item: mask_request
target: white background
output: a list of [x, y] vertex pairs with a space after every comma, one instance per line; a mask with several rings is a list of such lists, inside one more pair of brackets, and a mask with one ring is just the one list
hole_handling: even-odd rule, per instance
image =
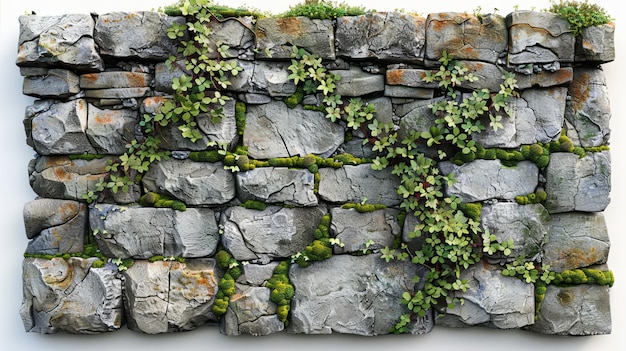
[[[349, 349], [385, 350], [424, 349], [455, 350], [475, 350], [480, 348], [512, 350], [624, 350], [626, 341], [626, 310], [624, 300], [626, 293], [626, 266], [624, 258], [625, 242], [620, 213], [626, 207], [626, 184], [618, 181], [625, 178], [626, 162], [623, 153], [626, 148], [626, 124], [623, 119], [626, 106], [621, 104], [626, 90], [626, 74], [619, 66], [625, 64], [626, 32], [621, 2], [606, 0], [590, 0], [602, 6], [616, 19], [616, 61], [604, 65], [612, 106], [612, 131], [611, 146], [613, 163], [611, 203], [605, 212], [612, 244], [609, 263], [616, 275], [616, 282], [611, 291], [613, 334], [606, 336], [580, 337], [562, 337], [546, 336], [518, 330], [505, 331], [482, 328], [452, 329], [437, 327], [431, 333], [421, 336], [393, 336], [363, 337], [337, 334], [317, 336], [280, 334], [254, 338], [250, 336], [228, 337], [219, 334], [217, 327], [206, 327], [190, 332], [161, 335], [144, 335], [124, 329], [113, 333], [87, 336], [62, 334], [46, 335], [25, 332], [18, 311], [22, 298], [21, 262], [27, 240], [25, 236], [22, 215], [23, 204], [36, 198], [28, 183], [27, 165], [34, 153], [26, 144], [22, 121], [25, 108], [35, 99], [21, 95], [22, 79], [15, 61], [19, 31], [18, 16], [35, 10], [38, 15], [53, 15], [93, 12], [103, 14], [110, 12], [148, 10], [174, 2], [174, 0], [102, 0], [98, 1], [0, 0], [0, 124], [0, 141], [3, 158], [0, 179], [1, 228], [0, 239], [4, 246], [0, 248], [0, 349], [5, 350], [86, 350], [129, 350], [136, 349], [181, 350], [194, 348], [211, 349], [224, 348], [234, 350], [245, 349], [298, 350]], [[543, 9], [549, 6], [549, 0], [480, 0], [414, 1], [392, 0], [383, 1], [365, 0], [350, 0], [350, 4], [364, 5], [368, 9], [384, 10], [405, 9], [425, 15], [432, 12], [471, 12], [481, 5], [483, 14], [491, 12], [497, 7], [500, 15], [507, 15], [517, 4], [521, 10]], [[263, 2], [246, 2], [257, 9], [281, 13], [297, 0], [267, 0]], [[247, 3], [241, 0], [221, 1], [233, 6]]]

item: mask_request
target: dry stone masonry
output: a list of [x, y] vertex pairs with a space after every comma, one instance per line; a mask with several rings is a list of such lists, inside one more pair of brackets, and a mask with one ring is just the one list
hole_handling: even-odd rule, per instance
[[[222, 107], [224, 116], [218, 123], [206, 112], [195, 117], [202, 138], [194, 143], [182, 137], [175, 124], [160, 129], [156, 135], [171, 157], [153, 162], [136, 184], [123, 191], [105, 191], [94, 204], [84, 200], [133, 140], [142, 140], [141, 115], [157, 112], [173, 93], [172, 80], [185, 72], [183, 57], [169, 68], [164, 61], [177, 53], [176, 42], [166, 36], [169, 26], [185, 23], [185, 18], [149, 12], [49, 16], [21, 15], [17, 64], [24, 79], [23, 93], [37, 99], [25, 109], [26, 142], [37, 154], [27, 167], [31, 186], [39, 197], [24, 205], [25, 232], [28, 242], [23, 263], [24, 298], [20, 311], [26, 332], [99, 334], [124, 328], [149, 334], [185, 331], [207, 324], [217, 324], [224, 335], [288, 333], [386, 335], [407, 310], [401, 295], [422, 289], [430, 268], [405, 261], [382, 259], [381, 250], [404, 242], [415, 253], [424, 242], [408, 236], [420, 219], [401, 209], [400, 178], [388, 168], [376, 172], [369, 163], [376, 155], [364, 132], [325, 118], [325, 112], [304, 107], [321, 103], [321, 94], [305, 94], [303, 102], [292, 108], [286, 102], [299, 89], [289, 77], [293, 45], [321, 58], [327, 70], [337, 75], [336, 94], [359, 98], [375, 107], [378, 121], [393, 122], [401, 137], [415, 131], [428, 131], [436, 118], [429, 105], [442, 99], [438, 85], [424, 79], [446, 52], [480, 79], [461, 85], [463, 95], [482, 88], [498, 92], [504, 71], [514, 72], [519, 94], [508, 102], [511, 111], [497, 132], [487, 129], [473, 138], [484, 149], [510, 152], [535, 143], [571, 143], [573, 147], [553, 150], [543, 165], [525, 159], [513, 164], [497, 157], [458, 162], [449, 157], [438, 164], [440, 171], [457, 179], [445, 189], [466, 203], [481, 203], [481, 226], [503, 242], [512, 241], [511, 254], [485, 254], [481, 262], [462, 271], [470, 287], [456, 296], [465, 300], [444, 314], [433, 310], [410, 321], [408, 333], [423, 334], [438, 326], [519, 329], [554, 335], [590, 335], [611, 333], [609, 286], [593, 284], [550, 284], [541, 291], [535, 284], [502, 274], [505, 264], [522, 255], [532, 262], [549, 264], [555, 273], [583, 268], [605, 271], [610, 244], [602, 212], [609, 203], [611, 163], [608, 149], [610, 108], [601, 64], [614, 60], [613, 23], [586, 29], [575, 38], [565, 20], [548, 12], [518, 11], [505, 16], [445, 12], [420, 16], [401, 13], [377, 13], [327, 20], [303, 18], [240, 18], [211, 21], [211, 46], [227, 45], [225, 54], [242, 68], [223, 93], [232, 98]], [[206, 162], [195, 157], [197, 151], [215, 150], [217, 145], [228, 151], [247, 147], [246, 160], [265, 161], [264, 166], [236, 171], [220, 159]], [[325, 229], [335, 244], [331, 257], [302, 266], [294, 263]], [[141, 206], [143, 197], [156, 195], [184, 203], [183, 208]], [[331, 166], [318, 168], [286, 162], [291, 159], [304, 163], [308, 156], [334, 160]], [[276, 278], [282, 262], [288, 262], [288, 284]], [[515, 201], [545, 191], [545, 201]], [[374, 211], [360, 211], [344, 204], [372, 204]], [[232, 257], [226, 269], [218, 264], [224, 251]], [[243, 106], [245, 129], [236, 120]], [[276, 290], [293, 292], [276, 299]], [[575, 147], [587, 148], [583, 154], [570, 152]]]

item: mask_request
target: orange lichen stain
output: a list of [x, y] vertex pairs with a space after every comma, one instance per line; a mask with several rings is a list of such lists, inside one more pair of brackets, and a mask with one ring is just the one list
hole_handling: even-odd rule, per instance
[[108, 114], [100, 115], [96, 115], [95, 117], [95, 121], [99, 124], [109, 124], [113, 122], [113, 117], [111, 114], [107, 113]]
[[571, 85], [571, 91], [570, 89], [572, 107], [573, 107], [575, 111], [580, 111], [582, 108], [584, 103], [589, 97], [590, 90], [588, 89], [590, 76], [586, 73], [583, 73], [575, 77]]
[[56, 177], [58, 181], [66, 182], [71, 180], [72, 178], [71, 173], [67, 172], [64, 167], [53, 167], [53, 170]]
[[431, 20], [428, 25], [433, 31], [437, 32], [441, 32], [444, 28], [448, 26], [448, 22], [447, 21], [435, 20]]
[[405, 71], [400, 69], [397, 69], [393, 70], [388, 70], [386, 74], [387, 84], [392, 85], [400, 85], [403, 83], [404, 79]]
[[302, 23], [300, 19], [295, 17], [288, 18], [279, 18], [277, 21], [279, 29], [281, 32], [290, 34], [296, 36], [302, 36], [303, 34]]
[[129, 73], [127, 75], [128, 80], [130, 84], [128, 85], [135, 87], [143, 87], [147, 86], [145, 77], [143, 74]]
[[573, 248], [566, 251], [561, 252], [559, 256], [559, 261], [562, 261], [566, 267], [587, 267], [597, 263], [599, 257], [598, 253], [596, 249], [592, 247], [591, 249], [584, 250], [577, 248]]
[[573, 70], [569, 69], [561, 69], [551, 74], [552, 77], [554, 81], [558, 84], [560, 84], [568, 82], [572, 80], [573, 78]]
[[61, 215], [61, 221], [65, 222], [76, 216], [79, 210], [78, 204], [74, 202], [67, 202], [69, 203], [64, 203], [60, 206], [59, 211]]
[[57, 287], [63, 289], [65, 289], [69, 287], [73, 281], [74, 277], [74, 270], [71, 264], [60, 258], [54, 258], [44, 263], [42, 267], [42, 272], [46, 272], [42, 277], [45, 283], [51, 286]]
[[85, 74], [81, 75], [81, 78], [90, 82], [94, 82], [98, 80], [99, 74], [97, 73], [87, 73], [89, 74]]
[[136, 13], [130, 13], [124, 17], [124, 19], [129, 20], [135, 17], [136, 17]]

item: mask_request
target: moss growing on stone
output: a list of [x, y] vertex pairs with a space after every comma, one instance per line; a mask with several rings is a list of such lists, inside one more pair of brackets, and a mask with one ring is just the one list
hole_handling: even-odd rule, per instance
[[257, 200], [253, 200], [249, 199], [240, 204], [240, 206], [245, 208], [248, 209], [252, 209], [260, 211], [262, 211], [266, 209], [268, 205], [263, 202]]
[[145, 207], [166, 208], [171, 208], [175, 210], [182, 211], [186, 211], [186, 204], [178, 200], [172, 199], [166, 196], [158, 194], [154, 192], [149, 192], [140, 197], [139, 203], [140, 205]]
[[535, 192], [527, 195], [520, 195], [515, 197], [516, 202], [521, 205], [543, 203], [545, 202], [547, 198], [547, 193], [542, 189], [540, 189]]
[[552, 284], [559, 286], [586, 284], [606, 285], [612, 287], [614, 283], [614, 275], [612, 271], [606, 271], [595, 269], [584, 268], [580, 269], [566, 270], [556, 274]]
[[288, 325], [288, 314], [290, 310], [291, 299], [295, 296], [295, 290], [289, 279], [289, 263], [286, 261], [281, 261], [275, 268], [271, 278], [266, 282], [266, 287], [270, 289], [270, 300], [278, 305], [277, 312], [279, 320]]
[[388, 206], [381, 204], [377, 204], [357, 203], [346, 203], [341, 206], [341, 208], [346, 209], [353, 209], [360, 213], [366, 213], [388, 208], [386, 207]]
[[237, 134], [242, 137], [245, 131], [246, 121], [246, 104], [242, 102], [238, 101], [235, 105], [235, 117]]
[[291, 109], [295, 108], [297, 105], [301, 103], [304, 97], [304, 91], [302, 87], [300, 86], [299, 85], [295, 92], [284, 100], [285, 104]]
[[460, 205], [460, 209], [466, 217], [478, 222], [482, 221], [481, 220], [482, 203], [478, 202], [474, 202], [472, 203], [461, 203]]
[[196, 151], [190, 152], [189, 156], [189, 160], [190, 159], [197, 162], [218, 162], [223, 160], [225, 156], [221, 154], [220, 155], [219, 150], [206, 150], [204, 151]]

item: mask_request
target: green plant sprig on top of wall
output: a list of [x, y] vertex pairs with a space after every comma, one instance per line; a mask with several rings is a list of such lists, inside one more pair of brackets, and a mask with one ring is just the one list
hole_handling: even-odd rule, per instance
[[583, 2], [579, 1], [567, 1], [559, 0], [559, 2], [551, 1], [551, 6], [544, 11], [555, 13], [569, 22], [570, 28], [573, 32], [574, 36], [579, 36], [584, 28], [605, 24], [610, 22], [614, 19], [608, 14], [604, 8], [596, 4], [589, 4], [587, 0]]

